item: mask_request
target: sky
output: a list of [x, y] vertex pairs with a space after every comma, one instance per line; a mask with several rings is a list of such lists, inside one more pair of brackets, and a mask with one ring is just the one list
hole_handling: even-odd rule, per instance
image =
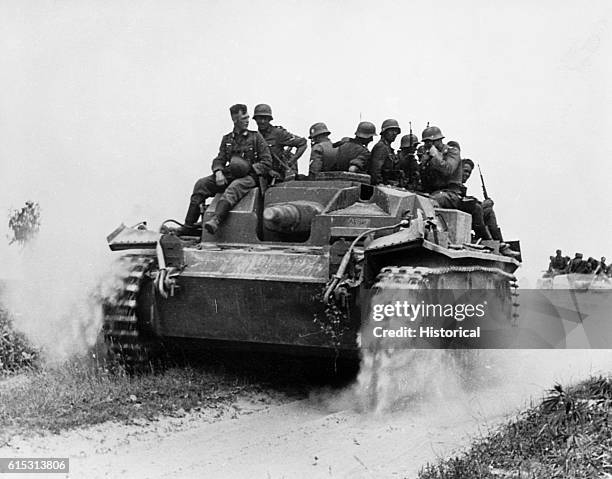
[[[360, 119], [380, 124], [385, 118], [396, 118], [407, 134], [409, 121], [418, 135], [428, 123], [439, 126], [447, 138], [461, 142], [462, 154], [480, 164], [505, 237], [522, 241], [525, 265], [519, 275], [534, 279], [557, 248], [572, 256], [575, 252], [612, 258], [612, 194], [612, 142], [606, 137], [612, 126], [610, 2], [530, 1], [439, 1], [434, 2], [298, 1], [28, 1], [0, 0], [0, 218], [29, 199], [41, 203], [43, 225], [55, 240], [79, 246], [73, 251], [88, 255], [88, 248], [104, 248], [105, 237], [120, 223], [132, 224], [145, 219], [155, 229], [165, 218], [183, 219], [194, 180], [208, 174], [222, 135], [232, 129], [228, 108], [233, 103], [270, 103], [277, 124], [305, 137], [311, 124], [326, 121], [334, 139], [352, 135]], [[0, 240], [4, 275], [19, 261]], [[469, 181], [469, 193], [482, 197], [477, 176]], [[299, 164], [302, 172], [307, 170], [309, 149]], [[7, 235], [7, 221], [1, 221], [0, 237]]]

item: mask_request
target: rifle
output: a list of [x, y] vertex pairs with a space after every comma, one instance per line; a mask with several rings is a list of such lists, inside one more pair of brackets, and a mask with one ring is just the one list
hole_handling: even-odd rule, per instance
[[484, 180], [479, 164], [478, 165], [479, 172], [482, 188], [483, 194], [485, 199], [489, 199]]
[[291, 166], [277, 155], [271, 152], [270, 151], [273, 160], [277, 162], [278, 162], [278, 164], [284, 168], [285, 168], [286, 172], [290, 173], [292, 170]]
[[413, 132], [412, 128], [411, 121], [409, 121], [410, 129], [409, 134], [410, 134], [409, 138], [410, 138], [409, 146], [411, 149], [413, 145], [412, 142]]

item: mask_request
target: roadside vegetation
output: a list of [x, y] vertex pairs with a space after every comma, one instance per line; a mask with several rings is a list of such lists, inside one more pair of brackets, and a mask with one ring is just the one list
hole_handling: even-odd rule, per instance
[[518, 478], [612, 478], [612, 377], [595, 377], [568, 389], [557, 384], [539, 405], [531, 408], [494, 433], [473, 444], [468, 452], [435, 465], [429, 464], [419, 474], [419, 479]]
[[29, 345], [24, 335], [15, 331], [12, 326], [12, 322], [9, 313], [0, 307], [0, 379], [4, 376], [27, 370], [35, 369], [38, 364], [38, 352]]
[[199, 358], [191, 362], [167, 364], [161, 369], [142, 374], [128, 374], [115, 365], [111, 367], [103, 361], [98, 362], [94, 355], [72, 359], [59, 365], [28, 368], [22, 373], [0, 382], [0, 446], [8, 444], [15, 435], [23, 437], [47, 433], [57, 433], [62, 430], [114, 421], [124, 424], [140, 424], [163, 417], [184, 417], [188, 412], [203, 413], [212, 418], [232, 412], [243, 401], [256, 405], [276, 404], [306, 398], [312, 385], [306, 374], [300, 371], [293, 360], [257, 356], [240, 353], [215, 353], [209, 357]]
[[133, 376], [109, 371], [92, 363], [87, 357], [73, 360], [59, 366], [31, 371], [4, 386], [0, 385], [0, 444], [6, 443], [13, 434], [28, 435], [48, 432], [55, 433], [65, 429], [111, 421], [116, 421], [128, 424], [141, 420], [152, 420], [161, 415], [180, 417], [187, 411], [209, 408], [232, 402], [241, 393], [257, 393], [260, 387], [244, 379], [227, 374], [215, 374], [191, 368], [173, 368], [158, 374], [139, 375]]

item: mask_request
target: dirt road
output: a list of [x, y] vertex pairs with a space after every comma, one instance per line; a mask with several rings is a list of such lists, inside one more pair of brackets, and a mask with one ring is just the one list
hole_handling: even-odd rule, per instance
[[[378, 415], [365, 414], [350, 410], [333, 411], [317, 398], [261, 408], [252, 403], [245, 403], [243, 409], [235, 415], [223, 414], [218, 418], [190, 415], [178, 421], [168, 419], [142, 426], [105, 425], [13, 444], [11, 451], [20, 456], [71, 456], [71, 477], [143, 477], [152, 478], [239, 477], [286, 478], [301, 477], [413, 477], [424, 463], [443, 456], [467, 443], [470, 436], [504, 418], [501, 412], [484, 411], [477, 403], [436, 404], [434, 412], [424, 410], [424, 404], [418, 405], [409, 413]], [[0, 454], [5, 457], [10, 451], [4, 448]]]
[[468, 392], [457, 389], [443, 376], [438, 384], [441, 394], [409, 395], [403, 398], [400, 409], [376, 413], [359, 411], [359, 384], [342, 391], [315, 390], [309, 399], [272, 405], [262, 397], [244, 397], [221, 411], [210, 410], [140, 425], [105, 425], [39, 438], [12, 442], [10, 447], [0, 448], [0, 456], [71, 456], [71, 477], [106, 478], [124, 477], [169, 478], [223, 477], [240, 478], [300, 478], [339, 477], [364, 478], [413, 477], [426, 462], [435, 460], [467, 446], [473, 436], [478, 436], [516, 412], [534, 394], [538, 396], [555, 381], [596, 372], [599, 366], [610, 365], [610, 354], [597, 360], [590, 351], [578, 358], [569, 351], [560, 351], [556, 356], [540, 353], [526, 361], [514, 357], [512, 371], [504, 371], [498, 362], [497, 381]]

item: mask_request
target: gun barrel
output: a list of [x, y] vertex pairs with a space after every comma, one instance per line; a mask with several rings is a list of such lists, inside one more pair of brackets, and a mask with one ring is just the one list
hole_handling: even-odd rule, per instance
[[263, 212], [264, 227], [269, 230], [285, 233], [306, 233], [310, 231], [312, 221], [314, 217], [323, 211], [323, 207], [320, 203], [304, 201], [296, 201], [294, 202], [280, 203], [266, 207]]

